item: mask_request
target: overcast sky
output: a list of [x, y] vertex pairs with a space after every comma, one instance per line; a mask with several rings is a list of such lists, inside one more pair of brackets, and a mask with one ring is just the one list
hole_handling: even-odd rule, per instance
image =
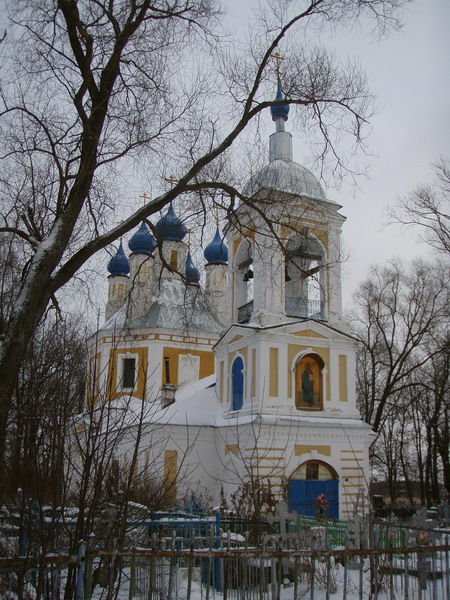
[[362, 43], [355, 40], [351, 47], [359, 55], [361, 64], [367, 72], [370, 86], [378, 97], [379, 114], [372, 119], [373, 130], [368, 142], [377, 156], [371, 159], [371, 180], [360, 180], [360, 189], [354, 194], [348, 188], [337, 194], [330, 190], [330, 197], [344, 205], [342, 211], [348, 217], [344, 237], [353, 255], [345, 268], [348, 275], [344, 283], [344, 294], [347, 299], [367, 270], [368, 265], [374, 262], [383, 262], [395, 254], [406, 259], [424, 254], [428, 249], [416, 241], [411, 230], [405, 231], [393, 226], [383, 227], [387, 220], [385, 215], [387, 207], [394, 204], [397, 198], [405, 195], [418, 184], [431, 181], [433, 176], [432, 163], [442, 156], [450, 157], [450, 0], [419, 0], [411, 4], [405, 16], [404, 29], [379, 43]]
[[[450, 0], [415, 0], [403, 14], [404, 27], [401, 31], [392, 33], [389, 38], [378, 41], [361, 32], [342, 35], [326, 41], [329, 47], [336, 47], [341, 58], [347, 54], [358, 61], [367, 75], [370, 88], [377, 96], [378, 114], [371, 119], [372, 131], [367, 141], [372, 155], [368, 160], [371, 167], [370, 179], [362, 177], [358, 180], [359, 190], [347, 185], [339, 191], [327, 189], [329, 198], [343, 204], [342, 212], [348, 219], [344, 227], [344, 241], [350, 252], [350, 258], [344, 266], [344, 306], [348, 304], [359, 281], [363, 279], [370, 264], [384, 262], [392, 256], [399, 256], [407, 259], [427, 253], [427, 248], [418, 243], [411, 231], [403, 231], [397, 226], [385, 227], [387, 207], [394, 204], [399, 197], [405, 195], [418, 184], [431, 181], [433, 176], [432, 163], [442, 156], [450, 156]], [[242, 2], [232, 0], [228, 3], [231, 19], [242, 22]], [[303, 163], [305, 149], [295, 133], [294, 160]]]

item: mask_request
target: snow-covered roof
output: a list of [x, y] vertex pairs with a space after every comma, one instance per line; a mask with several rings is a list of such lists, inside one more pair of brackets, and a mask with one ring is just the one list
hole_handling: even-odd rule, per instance
[[161, 403], [161, 398], [146, 402], [143, 407], [141, 400], [127, 396], [117, 399], [108, 408], [108, 421], [110, 429], [112, 421], [122, 428], [137, 425], [139, 421], [161, 425], [226, 427], [235, 426], [238, 422], [241, 426], [257, 420], [262, 424], [282, 426], [291, 426], [294, 422], [296, 426], [309, 427], [320, 425], [335, 428], [357, 428], [370, 429], [370, 426], [362, 422], [360, 418], [343, 418], [338, 415], [308, 415], [295, 411], [290, 414], [283, 413], [271, 414], [261, 413], [258, 409], [238, 411], [231, 413], [228, 408], [219, 402], [216, 392], [216, 376], [212, 375], [205, 378], [179, 387], [176, 391], [175, 402], [168, 407], [162, 408]]
[[143, 315], [134, 319], [129, 319], [127, 315], [128, 311], [126, 304], [107, 320], [102, 329], [114, 329], [119, 327], [140, 328], [152, 328], [173, 329], [191, 332], [196, 331], [214, 333], [222, 332], [222, 327], [210, 313], [203, 299], [201, 290], [197, 287], [187, 286], [180, 279], [161, 279], [155, 283], [155, 289], [153, 295], [153, 301], [148, 311]]

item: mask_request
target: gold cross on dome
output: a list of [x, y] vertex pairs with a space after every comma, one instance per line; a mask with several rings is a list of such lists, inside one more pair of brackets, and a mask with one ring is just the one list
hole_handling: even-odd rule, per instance
[[174, 184], [178, 182], [174, 176], [172, 175], [168, 176], [170, 177], [165, 178], [166, 181], [170, 183], [171, 189], [172, 189]]
[[143, 204], [145, 207], [145, 205], [147, 201], [150, 197], [145, 191], [143, 194], [138, 197], [143, 199]]
[[281, 60], [284, 60], [284, 58], [278, 51], [271, 55], [271, 57], [275, 58], [276, 62], [276, 66], [275, 69], [277, 76], [278, 80], [280, 77], [280, 66]]
[[191, 245], [191, 239], [192, 229], [188, 229], [187, 231], [188, 237], [188, 249], [190, 249]]
[[219, 226], [219, 208], [220, 207], [216, 206], [216, 225], [218, 229]]

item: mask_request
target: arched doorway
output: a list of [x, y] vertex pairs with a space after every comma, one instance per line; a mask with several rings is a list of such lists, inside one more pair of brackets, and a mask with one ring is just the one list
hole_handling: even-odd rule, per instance
[[242, 358], [238, 356], [234, 361], [232, 365], [231, 373], [232, 385], [232, 410], [239, 410], [242, 408], [243, 404], [244, 380], [244, 376], [243, 372], [244, 368], [244, 364]]
[[324, 494], [329, 508], [323, 513], [327, 516], [338, 519], [339, 517], [339, 480], [336, 471], [329, 465], [321, 461], [316, 460], [312, 460], [304, 463], [294, 472], [288, 481], [288, 497], [289, 509], [303, 515], [315, 516], [318, 512], [317, 499], [320, 494]]

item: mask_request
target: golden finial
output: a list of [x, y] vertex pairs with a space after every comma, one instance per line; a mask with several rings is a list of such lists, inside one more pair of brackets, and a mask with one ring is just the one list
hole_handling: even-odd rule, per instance
[[174, 176], [172, 175], [168, 176], [170, 177], [165, 178], [166, 181], [170, 183], [171, 189], [172, 189], [174, 184], [178, 182]]
[[[124, 222], [123, 218], [122, 220], [117, 221], [118, 226], [119, 225], [123, 223]], [[120, 242], [122, 242], [122, 237], [123, 237], [121, 234], [120, 238]]]
[[281, 60], [284, 60], [284, 58], [278, 51], [271, 55], [271, 57], [275, 58], [276, 62], [276, 66], [275, 69], [277, 76], [278, 81], [280, 78], [280, 66]]
[[216, 206], [216, 225], [218, 229], [219, 227], [219, 208], [220, 207]]
[[192, 229], [188, 229], [187, 231], [188, 237], [188, 248], [190, 251], [191, 245], [191, 237]]

